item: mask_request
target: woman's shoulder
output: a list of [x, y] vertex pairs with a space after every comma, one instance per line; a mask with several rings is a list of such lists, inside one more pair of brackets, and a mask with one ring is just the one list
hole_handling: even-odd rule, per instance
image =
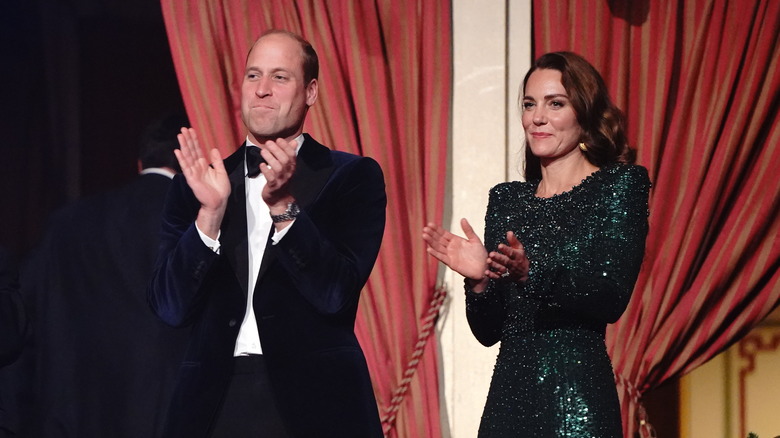
[[526, 192], [533, 193], [538, 182], [539, 181], [531, 181], [527, 182], [519, 181], [512, 181], [500, 183], [491, 188], [490, 193], [491, 197], [505, 198], [506, 197], [516, 197]]
[[601, 170], [605, 177], [617, 183], [624, 184], [629, 184], [633, 185], [638, 184], [642, 186], [650, 187], [651, 183], [649, 178], [647, 169], [641, 165], [617, 163], [607, 166]]

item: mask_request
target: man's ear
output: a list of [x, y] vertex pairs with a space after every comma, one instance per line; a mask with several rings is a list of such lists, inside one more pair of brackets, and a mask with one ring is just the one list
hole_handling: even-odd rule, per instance
[[315, 103], [318, 96], [318, 80], [313, 78], [306, 87], [306, 105], [311, 106]]

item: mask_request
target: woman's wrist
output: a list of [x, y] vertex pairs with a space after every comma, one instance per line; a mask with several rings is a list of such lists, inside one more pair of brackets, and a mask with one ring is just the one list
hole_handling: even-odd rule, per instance
[[480, 293], [484, 292], [487, 288], [489, 279], [485, 276], [480, 279], [466, 278], [466, 285], [468, 289], [475, 293]]

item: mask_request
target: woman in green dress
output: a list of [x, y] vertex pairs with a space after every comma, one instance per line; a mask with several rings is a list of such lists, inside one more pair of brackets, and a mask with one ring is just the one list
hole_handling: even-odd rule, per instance
[[647, 229], [649, 181], [646, 169], [633, 163], [635, 154], [627, 143], [622, 112], [612, 103], [601, 75], [583, 58], [567, 51], [542, 55], [526, 75], [520, 100], [526, 144], [526, 182], [501, 183], [490, 190], [484, 245], [466, 220], [460, 220], [465, 239], [430, 223], [422, 231], [430, 254], [465, 277], [467, 317], [474, 336], [485, 345], [501, 344], [479, 430], [479, 437], [536, 437], [599, 438], [622, 437], [621, 415], [613, 372], [604, 341], [606, 325], [617, 321], [627, 306], [643, 260]]

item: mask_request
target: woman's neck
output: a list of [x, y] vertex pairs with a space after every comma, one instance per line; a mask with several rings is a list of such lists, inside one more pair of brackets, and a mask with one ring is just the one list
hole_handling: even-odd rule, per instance
[[537, 197], [546, 198], [569, 191], [587, 177], [596, 171], [598, 167], [592, 164], [583, 156], [579, 155], [566, 159], [560, 159], [545, 163], [543, 161], [541, 170], [542, 178], [536, 192]]

